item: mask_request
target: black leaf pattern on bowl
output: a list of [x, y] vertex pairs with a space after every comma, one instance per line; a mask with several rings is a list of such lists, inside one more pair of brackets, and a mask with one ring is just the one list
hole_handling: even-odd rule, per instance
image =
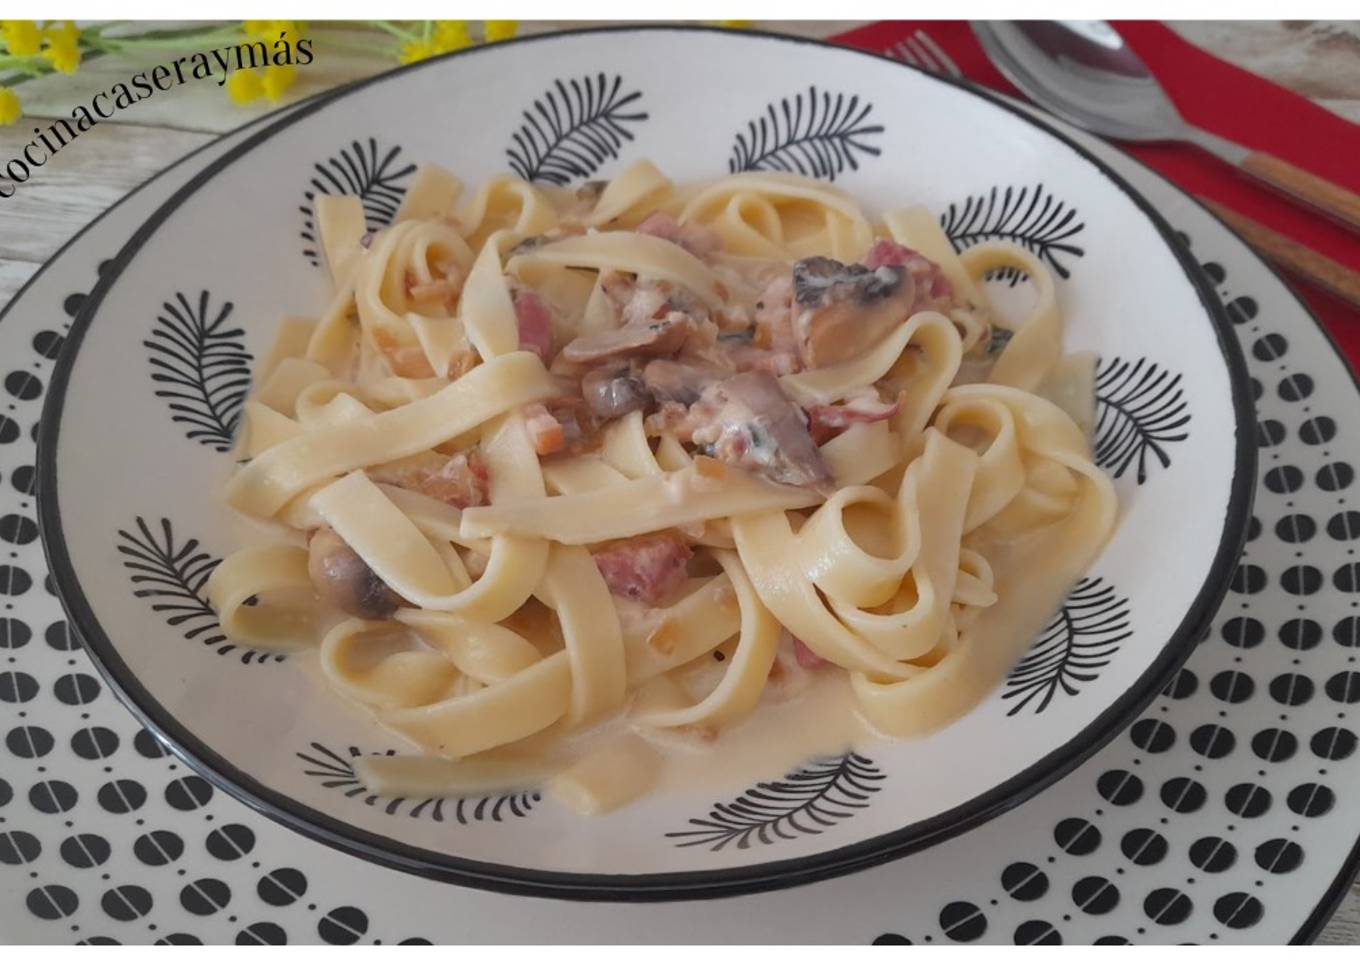
[[513, 143], [506, 150], [509, 166], [521, 179], [563, 185], [575, 178], [592, 176], [607, 160], [617, 159], [624, 143], [634, 138], [627, 126], [647, 120], [649, 115], [636, 107], [641, 92], [623, 93], [623, 77], [600, 72], [596, 75], [555, 81], [522, 115], [523, 123], [512, 136]]
[[715, 853], [733, 844], [739, 849], [749, 849], [753, 843], [767, 845], [799, 836], [819, 834], [866, 808], [886, 777], [873, 761], [851, 750], [843, 755], [816, 759], [789, 773], [782, 780], [758, 784], [729, 803], [717, 803], [705, 818], [692, 818], [689, 823], [693, 829], [666, 833], [680, 847], [706, 846]]
[[[1064, 259], [1084, 257], [1085, 250], [1071, 241], [1086, 228], [1075, 210], [1038, 184], [1033, 187], [993, 187], [985, 194], [970, 196], [961, 203], [951, 203], [940, 218], [941, 226], [957, 252], [982, 242], [1001, 240], [1019, 244], [1050, 265], [1060, 278], [1067, 279], [1071, 273]], [[1024, 273], [1014, 268], [1004, 268], [989, 275], [1014, 285], [1024, 277]]]
[[1166, 469], [1172, 463], [1166, 446], [1188, 439], [1187, 426], [1191, 418], [1181, 385], [1182, 376], [1171, 372], [1144, 358], [1131, 362], [1116, 357], [1099, 365], [1096, 378], [1097, 423], [1094, 434], [1094, 456], [1097, 464], [1119, 478], [1136, 463], [1136, 480], [1141, 485], [1148, 479], [1150, 454]]
[[235, 305], [227, 300], [215, 312], [210, 307], [210, 293], [201, 290], [195, 303], [181, 291], [163, 305], [150, 335], [143, 343], [150, 353], [148, 357], [156, 396], [169, 400], [172, 421], [187, 426], [187, 437], [219, 452], [229, 452], [249, 387], [252, 356], [243, 346], [244, 329], [225, 327]]
[[406, 180], [417, 170], [414, 163], [400, 164], [401, 146], [395, 146], [381, 151], [375, 138], [370, 137], [365, 144], [356, 140], [325, 161], [313, 165], [314, 171], [304, 195], [306, 203], [299, 208], [305, 220], [301, 234], [304, 243], [303, 254], [314, 267], [320, 264], [320, 244], [314, 209], [316, 195], [354, 195], [362, 202], [367, 227], [371, 232], [389, 224], [394, 220], [407, 189]]
[[[365, 754], [351, 745], [346, 757], [314, 741], [310, 746], [311, 754], [300, 752], [296, 754], [307, 766], [303, 774], [318, 779], [324, 788], [339, 790], [348, 798], [361, 798], [367, 806], [379, 806], [388, 815], [404, 814], [412, 818], [424, 817], [437, 822], [448, 820], [463, 824], [486, 821], [498, 823], [508, 819], [526, 817], [541, 799], [541, 793], [532, 790], [492, 796], [461, 798], [426, 798], [386, 797], [370, 792], [357, 775], [351, 760]], [[395, 755], [395, 751], [387, 751], [386, 755]]]
[[879, 156], [882, 150], [867, 139], [884, 131], [883, 125], [867, 123], [874, 105], [858, 96], [819, 90], [811, 85], [807, 92], [767, 105], [764, 114], [747, 123], [745, 133], [737, 133], [729, 162], [730, 173], [753, 171], [780, 171], [833, 181], [847, 169], [858, 170], [860, 155]]
[[202, 548], [197, 538], [178, 543], [170, 520], [161, 518], [157, 534], [143, 517], [137, 516], [135, 532], [119, 529], [117, 549], [129, 574], [135, 598], [151, 599], [151, 611], [161, 614], [170, 627], [180, 630], [185, 640], [196, 640], [222, 656], [238, 652], [242, 663], [282, 662], [286, 656], [241, 647], [229, 642], [223, 633], [216, 614], [203, 593], [203, 587], [220, 560]]
[[1098, 678], [1100, 670], [1107, 665], [1122, 643], [1132, 635], [1129, 600], [1119, 596], [1113, 587], [1099, 578], [1086, 577], [1079, 581], [1025, 655], [1007, 677], [1003, 700], [1018, 700], [1007, 712], [1012, 717], [1034, 703], [1033, 714], [1041, 714], [1061, 694], [1076, 696], [1082, 685]]

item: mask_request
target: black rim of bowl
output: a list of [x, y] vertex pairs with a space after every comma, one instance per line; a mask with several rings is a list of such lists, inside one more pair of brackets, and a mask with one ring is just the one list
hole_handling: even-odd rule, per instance
[[1243, 547], [1255, 484], [1254, 416], [1245, 362], [1225, 310], [1209, 282], [1171, 228], [1137, 191], [1100, 159], [1050, 126], [977, 85], [916, 70], [931, 80], [967, 92], [1041, 130], [1095, 168], [1129, 198], [1157, 230], [1181, 266], [1213, 326], [1231, 383], [1236, 447], [1233, 476], [1221, 539], [1208, 574], [1178, 627], [1146, 670], [1116, 701], [1062, 745], [1013, 776], [961, 805], [888, 833], [812, 855], [713, 870], [642, 874], [559, 872], [466, 859], [407, 844], [358, 827], [304, 805], [247, 775], [207, 746], [151, 696], [122, 659], [85, 598], [67, 551], [57, 499], [57, 448], [65, 394], [77, 351], [108, 290], [168, 215], [220, 171], [276, 133], [353, 92], [455, 57], [477, 56], [504, 46], [552, 42], [560, 37], [637, 33], [742, 36], [754, 41], [813, 46], [917, 70], [885, 56], [821, 41], [753, 30], [736, 32], [716, 27], [656, 25], [587, 28], [537, 35], [460, 51], [381, 74], [304, 103], [205, 166], [137, 229], [113, 260], [75, 318], [53, 372], [38, 436], [38, 506], [43, 545], [62, 604], [102, 677], [133, 714], [206, 779], [259, 812], [304, 835], [370, 861], [426, 877], [500, 892], [580, 900], [645, 901], [704, 899], [790, 887], [852, 872], [918, 851], [974, 827], [1024, 802], [1075, 768], [1120, 732], [1156, 695], [1186, 659], [1216, 613]]

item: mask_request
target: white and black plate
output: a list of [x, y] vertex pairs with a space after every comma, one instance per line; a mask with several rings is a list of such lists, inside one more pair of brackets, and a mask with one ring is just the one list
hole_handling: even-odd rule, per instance
[[[699, 914], [705, 941], [1087, 942], [1101, 940], [1276, 943], [1315, 936], [1356, 870], [1360, 832], [1360, 666], [1360, 594], [1354, 476], [1360, 433], [1343, 415], [1355, 408], [1358, 390], [1344, 363], [1302, 305], [1239, 241], [1183, 194], [1114, 150], [1072, 133], [1144, 192], [1180, 231], [1228, 306], [1252, 372], [1262, 452], [1255, 521], [1224, 608], [1180, 675], [1127, 732], [1043, 795], [963, 836], [877, 869], [791, 891], [705, 902], [649, 906], [571, 905], [460, 889], [377, 867], [306, 840], [258, 816], [183, 768], [111, 698], [66, 628], [34, 537], [34, 442], [38, 410], [66, 327], [102, 263], [164, 198], [231, 144], [231, 137], [176, 167], [101, 219], [55, 258], [10, 306], [0, 326], [4, 395], [0, 400], [0, 730], [0, 937], [14, 941], [398, 942], [405, 939], [690, 941]], [[337, 796], [355, 793], [344, 766], [349, 747], [312, 748]], [[392, 819], [433, 820], [399, 807]]]
[[[955, 835], [1034, 794], [1096, 750], [1149, 701], [1190, 649], [1227, 587], [1246, 527], [1255, 449], [1247, 378], [1226, 314], [1172, 229], [1098, 159], [994, 98], [858, 51], [745, 31], [634, 28], [547, 35], [485, 47], [382, 76], [296, 110], [214, 162], [140, 227], [79, 313], [51, 380], [40, 433], [41, 525], [53, 576], [78, 634], [108, 681], [152, 728], [216, 784], [298, 830], [373, 860], [450, 881], [544, 896], [602, 899], [682, 899], [780, 887], [859, 869]], [[1096, 458], [1116, 480], [1120, 514], [1113, 536], [1015, 670], [966, 714], [923, 739], [882, 743], [800, 766], [795, 775], [735, 774], [730, 785], [655, 794], [591, 820], [535, 792], [465, 800], [374, 801], [352, 777], [346, 748], [383, 753], [400, 742], [307, 673], [308, 653], [284, 661], [225, 641], [201, 588], [210, 570], [236, 545], [239, 521], [221, 502], [221, 486], [235, 467], [229, 447], [254, 360], [266, 352], [281, 317], [318, 311], [330, 286], [315, 260], [310, 204], [320, 191], [358, 193], [373, 227], [391, 218], [419, 160], [437, 160], [474, 185], [508, 170], [559, 185], [608, 176], [646, 157], [683, 182], [746, 169], [794, 169], [843, 187], [873, 211], [919, 202], [934, 210], [957, 248], [1000, 237], [1029, 245], [1058, 275], [1067, 347], [1098, 353]], [[677, 61], [709, 65], [693, 77], [672, 69]]]

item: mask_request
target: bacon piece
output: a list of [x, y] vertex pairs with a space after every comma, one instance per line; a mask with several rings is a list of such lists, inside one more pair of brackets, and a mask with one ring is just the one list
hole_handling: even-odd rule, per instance
[[455, 309], [463, 287], [465, 276], [463, 269], [455, 260], [448, 258], [433, 266], [437, 275], [426, 282], [421, 281], [414, 270], [408, 268], [404, 273], [403, 280], [405, 292], [412, 303], [411, 307], [421, 314], [452, 313]]
[[434, 372], [423, 349], [419, 346], [408, 346], [388, 353], [389, 363], [394, 375], [405, 378], [420, 379], [434, 377]]
[[474, 449], [467, 453], [459, 453], [450, 458], [441, 469], [427, 480], [422, 489], [424, 493], [459, 508], [486, 505], [489, 501], [490, 480], [488, 467], [478, 451]]
[[700, 477], [718, 482], [724, 481], [727, 476], [726, 464], [716, 459], [703, 455], [699, 455], [694, 458], [695, 473]]
[[776, 378], [766, 373], [745, 372], [711, 385], [690, 411], [690, 423], [696, 426], [690, 433], [692, 443], [710, 446], [713, 457], [749, 470], [776, 482], [807, 487], [823, 495], [830, 495], [836, 488], [833, 477], [804, 424], [802, 412], [784, 394]]
[[696, 422], [690, 418], [690, 410], [686, 405], [676, 402], [666, 402], [661, 404], [658, 410], [645, 418], [645, 428], [649, 435], [675, 434], [681, 443], [690, 441], [692, 432]]
[[471, 371], [481, 360], [477, 352], [472, 349], [457, 349], [451, 354], [446, 374], [451, 379], [457, 379]]
[[914, 250], [890, 240], [882, 239], [875, 243], [864, 262], [870, 270], [886, 265], [906, 267], [915, 284], [917, 310], [928, 308], [941, 311], [953, 297], [952, 284], [937, 264]]
[[888, 239], [880, 239], [873, 246], [863, 262], [871, 271], [883, 265], [905, 266], [911, 257], [917, 256], [917, 252], [905, 246]]
[[650, 606], [670, 595], [685, 582], [686, 566], [693, 554], [689, 545], [672, 532], [658, 532], [611, 543], [593, 553], [594, 560], [611, 592], [616, 595], [635, 600]]
[[775, 700], [780, 701], [791, 699], [807, 689], [813, 681], [812, 670], [825, 663], [785, 628], [781, 630], [775, 658], [768, 675], [769, 692]]
[[799, 638], [790, 634], [793, 650], [797, 664], [804, 669], [815, 669], [829, 662], [816, 654]]
[[566, 443], [562, 424], [554, 417], [542, 403], [533, 403], [525, 408], [524, 413], [526, 421], [526, 426], [534, 445], [536, 453], [541, 457], [562, 452]]
[[809, 430], [814, 441], [820, 445], [840, 434], [852, 424], [873, 422], [891, 418], [897, 414], [901, 406], [900, 400], [890, 403], [868, 396], [852, 399], [841, 405], [816, 405], [808, 408]]
[[586, 402], [578, 396], [562, 395], [540, 403], [535, 403], [525, 406], [522, 411], [525, 419], [525, 425], [538, 456], [574, 455], [597, 447], [600, 439], [598, 422], [593, 418]]
[[562, 427], [565, 454], [576, 454], [596, 448], [600, 442], [599, 423], [587, 402], [579, 396], [567, 394], [550, 399], [545, 404], [549, 413]]
[[551, 314], [546, 304], [536, 292], [526, 289], [519, 289], [514, 293], [513, 300], [519, 336], [519, 345], [521, 349], [535, 351], [545, 363], [549, 360], [552, 346], [552, 325]]
[[393, 485], [418, 492], [461, 509], [488, 504], [489, 498], [489, 470], [479, 451], [474, 449], [446, 458], [434, 452], [367, 470], [372, 481]]
[[373, 341], [386, 358], [389, 368], [395, 376], [407, 378], [433, 378], [435, 374], [422, 347], [418, 344], [404, 345], [389, 331], [381, 327], [373, 328]]
[[453, 279], [447, 278], [438, 279], [424, 283], [410, 284], [413, 278], [412, 273], [407, 271], [408, 292], [413, 300], [418, 302], [422, 301], [441, 300], [457, 295], [461, 290], [461, 285]]
[[671, 216], [663, 212], [656, 211], [646, 217], [636, 228], [637, 233], [657, 237], [667, 241], [676, 242], [680, 232], [680, 224]]
[[721, 249], [721, 239], [712, 229], [692, 224], [681, 224], [668, 214], [659, 211], [653, 213], [643, 220], [636, 229], [638, 233], [657, 237], [677, 244], [696, 257], [703, 259]]
[[794, 283], [792, 272], [777, 275], [768, 283], [756, 302], [754, 318], [758, 333], [757, 346], [775, 351], [797, 353], [798, 339], [794, 329], [793, 312]]

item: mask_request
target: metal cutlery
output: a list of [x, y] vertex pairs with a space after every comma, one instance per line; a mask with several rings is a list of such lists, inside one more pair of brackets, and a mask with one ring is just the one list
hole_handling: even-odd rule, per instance
[[1099, 21], [974, 22], [971, 26], [985, 52], [1003, 74], [1036, 103], [1061, 118], [1103, 136], [1130, 141], [1175, 141], [1193, 143], [1262, 183], [1360, 233], [1360, 195], [1265, 152], [1252, 150], [1187, 122], [1145, 64], [1109, 24]]
[[956, 79], [963, 77], [963, 73], [949, 55], [927, 34], [918, 28], [912, 35], [901, 40], [891, 46], [887, 54], [905, 63], [931, 73], [941, 74]]
[[[1187, 123], [1142, 61], [1107, 23], [1095, 22], [975, 22], [971, 25], [982, 47], [1003, 74], [1036, 103], [1063, 119], [1102, 136], [1131, 141], [1172, 140], [1192, 142], [1260, 181], [1360, 232], [1360, 196], [1266, 153], [1254, 151]], [[1197, 198], [1266, 258], [1360, 309], [1360, 273], [1207, 198]], [[885, 51], [888, 55], [927, 72], [958, 79], [964, 76], [955, 61], [920, 28]]]

